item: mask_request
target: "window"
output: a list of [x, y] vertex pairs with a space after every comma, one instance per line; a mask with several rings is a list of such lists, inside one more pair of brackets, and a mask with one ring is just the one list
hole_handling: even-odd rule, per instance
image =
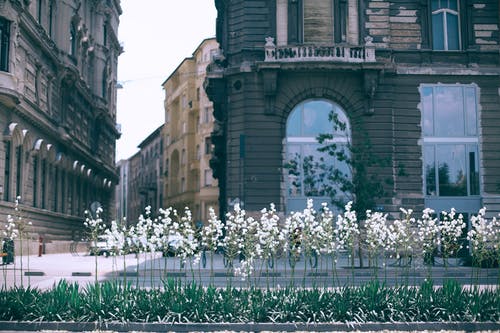
[[11, 171], [11, 142], [7, 140], [4, 144], [5, 154], [5, 159], [4, 180], [4, 200], [9, 202], [10, 198], [10, 193]]
[[198, 143], [196, 146], [196, 159], [199, 160], [201, 159], [201, 151], [200, 146]]
[[107, 98], [108, 86], [107, 82], [108, 80], [108, 66], [105, 66], [102, 73], [101, 90], [101, 92], [102, 98], [106, 99]]
[[50, 1], [49, 6], [48, 13], [49, 11], [48, 20], [48, 24], [49, 36], [52, 37], [53, 37], [53, 24], [54, 10], [54, 6], [53, 1]]
[[43, 4], [42, 0], [38, 0], [37, 9], [37, 20], [39, 24], [42, 24], [43, 8]]
[[58, 211], [58, 207], [59, 187], [59, 169], [56, 165], [53, 169], [53, 181], [52, 185], [53, 191], [53, 211], [56, 212]]
[[181, 187], [180, 192], [185, 192], [186, 190], [186, 180], [183, 176], [181, 179]]
[[18, 196], [22, 196], [22, 187], [23, 167], [22, 169], [23, 163], [22, 158], [23, 152], [22, 145], [18, 145], [15, 150], [16, 166], [16, 197]]
[[212, 174], [212, 170], [210, 169], [205, 169], [204, 172], [204, 186], [212, 186], [213, 179]]
[[478, 119], [476, 87], [472, 85], [423, 85], [421, 89], [424, 173], [424, 191], [426, 196], [433, 197], [458, 197], [479, 195]]
[[66, 187], [66, 172], [63, 170], [61, 170], [61, 211], [62, 213], [66, 213], [66, 202], [67, 198]]
[[33, 202], [33, 207], [37, 207], [38, 203], [38, 158], [39, 160], [38, 156], [33, 156]]
[[41, 165], [41, 186], [40, 190], [41, 194], [41, 207], [42, 209], [46, 209], [46, 190], [47, 170], [47, 163], [46, 159], [43, 159]]
[[76, 25], [72, 23], [70, 26], [70, 41], [70, 55], [72, 56], [76, 56], [77, 50], [77, 31], [75, 26]]
[[[285, 196], [287, 200], [287, 211], [302, 209], [305, 204], [306, 198], [316, 198], [315, 202], [329, 202], [329, 187], [338, 185], [328, 182], [328, 175], [338, 171], [350, 177], [350, 170], [347, 164], [339, 161], [334, 157], [319, 151], [320, 145], [317, 140], [318, 134], [332, 134], [334, 142], [341, 147], [347, 145], [350, 136], [349, 121], [343, 110], [336, 104], [326, 100], [316, 99], [306, 101], [299, 104], [291, 111], [287, 121], [285, 144], [284, 174], [286, 191]], [[345, 124], [345, 129], [334, 129], [334, 123], [328, 118], [332, 112], [341, 124]]]
[[211, 120], [210, 112], [210, 108], [206, 107], [203, 110], [203, 118], [202, 123], [209, 123]]
[[10, 22], [5, 19], [0, 17], [0, 71], [9, 72], [9, 56], [10, 36]]
[[347, 28], [348, 6], [347, 0], [292, 0], [288, 2], [288, 43], [303, 43], [326, 44], [339, 43], [347, 41]]
[[211, 139], [210, 137], [206, 137], [205, 140], [205, 154], [207, 154], [207, 155], [212, 153], [212, 144]]
[[184, 149], [182, 149], [181, 158], [181, 164], [186, 164], [186, 150]]
[[460, 25], [459, 4], [459, 0], [431, 0], [432, 33], [433, 50], [460, 50]]
[[107, 22], [104, 22], [103, 27], [103, 45], [106, 46], [107, 46], [108, 42], [107, 39], [108, 31]]

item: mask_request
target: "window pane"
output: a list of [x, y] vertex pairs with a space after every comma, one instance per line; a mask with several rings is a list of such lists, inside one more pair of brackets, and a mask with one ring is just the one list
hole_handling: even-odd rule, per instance
[[333, 0], [304, 0], [304, 41], [308, 43], [329, 44], [333, 43]]
[[467, 196], [467, 186], [465, 152], [465, 145], [442, 145], [437, 146], [439, 191], [439, 196]]
[[447, 13], [446, 22], [447, 20], [447, 26], [448, 50], [459, 50], [459, 34], [458, 15], [450, 14], [452, 13]]
[[287, 159], [284, 166], [287, 178], [288, 188], [288, 196], [302, 196], [301, 162], [300, 146], [288, 144], [287, 149]]
[[424, 159], [425, 163], [424, 167], [425, 173], [425, 184], [426, 188], [425, 191], [426, 195], [430, 195], [434, 196], [437, 195], [436, 188], [436, 178], [435, 157], [435, 153], [434, 146], [424, 146]]
[[449, 137], [464, 136], [464, 119], [463, 104], [462, 87], [436, 87], [435, 92], [434, 103], [435, 107], [434, 111], [436, 124], [435, 136]]
[[476, 88], [465, 88], [465, 99], [466, 117], [467, 135], [476, 136], [477, 134], [477, 113], [476, 92]]
[[458, 10], [457, 4], [457, 0], [448, 0], [448, 8], [449, 8], [456, 11]]
[[[350, 136], [350, 132], [349, 121], [346, 115], [338, 106], [334, 106], [335, 110], [335, 114], [337, 118], [338, 125], [336, 129], [335, 130], [335, 126], [332, 130], [331, 125], [329, 131], [333, 131], [334, 136], [339, 137], [348, 137]], [[328, 123], [331, 123], [330, 119]], [[328, 118], [330, 115], [329, 113]]]
[[304, 195], [308, 197], [313, 196], [321, 196], [320, 191], [322, 181], [320, 175], [320, 154], [323, 154], [317, 151], [318, 145], [304, 145], [303, 148], [302, 163], [303, 175]]
[[432, 0], [431, 3], [431, 10], [434, 11], [438, 9], [439, 7], [440, 9], [439, 5], [440, 1], [438, 0]]
[[433, 49], [435, 50], [444, 50], [444, 39], [443, 18], [443, 13], [432, 14], [432, 27]]
[[431, 136], [434, 134], [433, 123], [434, 125], [433, 116], [433, 91], [432, 87], [423, 87], [422, 90], [422, 112], [423, 110], [422, 117], [422, 123], [423, 131], [425, 136]]
[[478, 157], [477, 159], [478, 153], [478, 149], [477, 145], [474, 145], [469, 148], [468, 158], [469, 166], [469, 175], [470, 191], [469, 195], [479, 195], [479, 172]]
[[303, 113], [303, 121], [302, 136], [315, 137], [320, 134], [331, 133], [332, 131], [332, 124], [328, 118], [330, 113], [332, 109], [332, 104], [322, 101], [315, 101], [311, 102], [307, 102], [304, 106]]
[[287, 136], [290, 137], [296, 137], [301, 136], [301, 132], [300, 127], [301, 129], [302, 107], [300, 106], [294, 109], [289, 116], [287, 122]]

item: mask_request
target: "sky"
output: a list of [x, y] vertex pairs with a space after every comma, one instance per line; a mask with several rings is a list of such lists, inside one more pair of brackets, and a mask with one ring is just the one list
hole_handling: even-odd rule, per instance
[[118, 57], [118, 84], [124, 87], [117, 90], [117, 123], [121, 125], [122, 136], [116, 143], [116, 160], [127, 159], [138, 151], [137, 145], [164, 122], [164, 92], [161, 85], [182, 61], [185, 57], [190, 57], [202, 40], [215, 36], [216, 9], [213, 0], [121, 0], [121, 5], [123, 12], [120, 18], [118, 37], [125, 51]]

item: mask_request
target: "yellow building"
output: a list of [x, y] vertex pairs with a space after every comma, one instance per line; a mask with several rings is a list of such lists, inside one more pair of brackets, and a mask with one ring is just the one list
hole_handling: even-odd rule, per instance
[[213, 177], [209, 163], [212, 155], [211, 133], [213, 129], [213, 107], [203, 88], [207, 66], [211, 61], [213, 55], [217, 53], [218, 45], [214, 38], [203, 40], [194, 52], [192, 57], [186, 58], [166, 80], [163, 84], [165, 92], [165, 124], [163, 132], [164, 138], [165, 177], [164, 186], [164, 207], [172, 206], [182, 210], [186, 206], [191, 209], [194, 220], [206, 222], [210, 206], [218, 213], [218, 183]]

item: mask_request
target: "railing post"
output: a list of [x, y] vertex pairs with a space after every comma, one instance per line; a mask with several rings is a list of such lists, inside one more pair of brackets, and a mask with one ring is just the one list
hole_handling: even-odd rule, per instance
[[373, 38], [370, 36], [366, 36], [365, 39], [365, 60], [363, 61], [370, 62], [375, 62], [375, 47], [373, 43]]
[[276, 46], [274, 43], [274, 38], [272, 37], [268, 37], [264, 40], [266, 40], [265, 49], [265, 61], [275, 61], [277, 56], [276, 51], [277, 53]]

